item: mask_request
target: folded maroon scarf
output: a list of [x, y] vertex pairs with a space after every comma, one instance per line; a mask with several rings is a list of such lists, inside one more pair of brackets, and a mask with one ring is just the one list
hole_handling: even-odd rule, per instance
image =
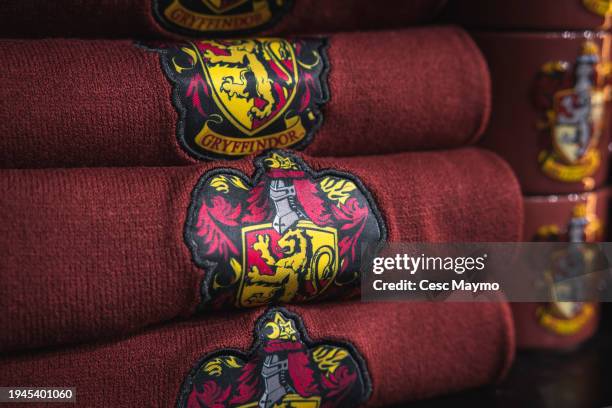
[[[556, 196], [526, 197], [524, 201], [525, 216], [524, 241], [598, 242], [605, 239], [608, 219], [610, 189], [605, 188], [590, 193]], [[599, 319], [599, 304], [592, 302], [552, 302], [548, 303], [513, 303], [512, 307], [517, 333], [517, 346], [525, 348], [543, 348], [566, 349], [574, 348], [591, 337], [598, 327]], [[588, 253], [585, 253], [585, 268], [589, 268]], [[555, 256], [563, 255], [556, 252]]]
[[583, 30], [605, 28], [610, 28], [610, 3], [606, 0], [540, 0], [536, 1], [524, 0], [501, 1], [481, 0], [450, 0], [444, 14], [446, 20], [472, 27], [496, 29], [570, 30]]
[[284, 40], [266, 39], [138, 45], [128, 41], [42, 40], [38, 41], [0, 40], [2, 83], [0, 93], [0, 167], [27, 168], [86, 166], [153, 166], [193, 163], [196, 159], [222, 158], [233, 159], [270, 148], [296, 147], [316, 156], [345, 156], [462, 146], [474, 142], [483, 130], [489, 112], [489, 80], [485, 62], [475, 44], [463, 30], [450, 27], [332, 35], [329, 39]]
[[107, 37], [176, 37], [182, 35], [209, 39], [213, 35], [242, 35], [246, 33], [257, 33], [268, 35], [341, 31], [400, 27], [430, 21], [438, 12], [446, 0], [392, 0], [385, 2], [384, 7], [368, 0], [132, 0], [68, 0], [58, 4], [33, 0], [4, 0], [0, 5], [0, 35], [4, 37], [43, 37], [48, 36]]
[[510, 312], [506, 303], [374, 303], [346, 302], [332, 306], [325, 304], [244, 311], [164, 326], [120, 340], [68, 349], [0, 358], [0, 384], [10, 386], [76, 386], [76, 401], [79, 406], [98, 407], [170, 406], [185, 407], [255, 406], [261, 399], [296, 406], [355, 407], [362, 401], [366, 406], [385, 406], [493, 383], [502, 376], [512, 361], [514, 341]]
[[472, 148], [441, 152], [428, 152], [354, 158], [303, 158], [284, 151], [271, 151], [254, 161], [250, 158], [234, 162], [167, 168], [19, 170], [0, 171], [0, 250], [4, 255], [0, 262], [0, 310], [0, 351], [89, 340], [132, 331], [148, 325], [191, 314], [199, 309], [244, 308], [275, 302], [288, 303], [347, 298], [359, 292], [359, 269], [362, 246], [387, 240], [413, 242], [519, 241], [522, 222], [522, 201], [517, 183], [509, 167], [492, 153]]
[[495, 151], [508, 161], [515, 171], [525, 193], [539, 195], [588, 191], [601, 187], [606, 181], [608, 174], [610, 127], [610, 48], [612, 38], [610, 34], [587, 32], [567, 33], [482, 32], [474, 34], [485, 55], [491, 71], [493, 96], [491, 120], [482, 141], [483, 145]]

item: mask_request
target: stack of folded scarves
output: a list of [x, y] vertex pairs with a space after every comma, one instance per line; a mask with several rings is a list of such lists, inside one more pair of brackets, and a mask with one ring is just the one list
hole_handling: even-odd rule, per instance
[[[87, 406], [292, 406], [383, 406], [489, 384], [504, 376], [514, 356], [514, 327], [507, 303], [361, 303], [358, 298], [361, 245], [381, 242], [520, 241], [524, 202], [510, 166], [491, 152], [468, 146], [478, 140], [489, 118], [490, 79], [482, 56], [468, 34], [454, 27], [431, 27], [386, 31], [340, 33], [303, 39], [255, 38], [244, 40], [152, 41], [46, 39], [42, 40], [2, 40], [0, 175], [0, 279], [0, 386], [74, 386], [78, 403]], [[113, 30], [112, 8], [143, 17], [130, 28], [118, 17], [116, 35], [164, 37], [151, 8], [166, 2], [134, 2], [128, 7], [109, 1], [101, 3], [95, 23], [78, 22], [62, 32], [71, 9], [40, 11], [24, 2], [6, 2], [0, 7], [3, 35], [20, 36], [35, 21], [51, 35], [95, 36]], [[335, 7], [312, 0], [312, 15], [297, 5], [263, 29], [293, 34], [309, 30], [311, 21], [320, 21], [317, 31], [333, 31]], [[387, 15], [399, 25], [428, 20], [440, 1], [396, 5], [400, 12]], [[372, 28], [367, 23], [338, 16], [340, 29]], [[16, 10], [31, 15], [20, 21]], [[88, 1], [74, 2], [86, 8]]]
[[[612, 36], [609, 32], [611, 11], [609, 2], [579, 1], [555, 1], [496, 3], [478, 0], [451, 1], [447, 12], [449, 18], [475, 28], [473, 34], [488, 62], [492, 78], [492, 111], [490, 123], [481, 144], [501, 155], [510, 164], [517, 175], [525, 198], [524, 241], [538, 241], [595, 242], [605, 240], [608, 211], [609, 190], [607, 186], [610, 134], [610, 57]], [[517, 303], [512, 305], [517, 332], [517, 346], [527, 348], [573, 349], [592, 336], [598, 325], [599, 305], [591, 302], [552, 302], [548, 303]]]

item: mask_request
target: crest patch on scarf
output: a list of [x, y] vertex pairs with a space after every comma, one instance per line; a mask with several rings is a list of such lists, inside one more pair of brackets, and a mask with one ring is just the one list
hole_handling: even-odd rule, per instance
[[354, 407], [368, 399], [371, 389], [369, 377], [363, 359], [349, 343], [325, 341], [312, 342], [308, 337], [300, 317], [281, 308], [273, 308], [263, 315], [256, 324], [254, 345], [248, 353], [229, 349], [218, 350], [198, 361], [183, 383], [177, 404], [179, 408], [229, 407], [256, 408], [284, 408]]
[[221, 35], [241, 35], [262, 30], [275, 24], [290, 8], [293, 0], [152, 0], [153, 13], [158, 23], [165, 29], [171, 32], [192, 37], [207, 37]]
[[216, 308], [229, 306], [240, 307], [254, 307], [272, 303], [293, 303], [325, 298], [355, 295], [359, 288], [362, 245], [366, 243], [376, 244], [385, 238], [385, 229], [372, 198], [360, 181], [352, 175], [331, 170], [314, 172], [299, 158], [285, 151], [272, 150], [255, 159], [255, 173], [252, 179], [242, 173], [229, 169], [215, 169], [204, 174], [194, 190], [185, 229], [185, 239], [196, 264], [206, 272], [202, 289], [203, 303]]
[[[596, 215], [597, 196], [593, 194], [588, 194], [585, 202], [577, 203], [574, 207], [566, 225], [549, 224], [540, 226], [533, 241], [554, 241], [569, 242], [574, 244], [566, 248], [555, 251], [550, 255], [550, 264], [544, 275], [555, 298], [560, 298], [577, 290], [575, 280], [577, 276], [587, 276], [594, 273], [597, 269], [596, 255], [598, 250], [589, 244], [601, 241], [605, 235], [604, 226], [601, 221]], [[576, 334], [596, 318], [596, 304], [589, 302], [556, 301], [542, 304], [537, 309], [536, 318], [543, 327], [560, 336], [570, 336]], [[578, 290], [585, 288], [581, 285]]]
[[563, 182], [582, 182], [588, 190], [593, 184], [591, 176], [599, 169], [602, 161], [599, 144], [606, 125], [607, 112], [606, 107], [609, 97], [610, 61], [602, 61], [603, 57], [597, 44], [591, 41], [586, 41], [574, 64], [566, 61], [552, 61], [543, 65], [535, 83], [534, 95], [535, 105], [542, 111], [542, 118], [537, 125], [542, 131], [542, 150], [538, 159], [543, 173], [553, 179]]
[[321, 106], [328, 100], [326, 43], [324, 39], [292, 40], [273, 38], [256, 38], [258, 39], [210, 40], [160, 47], [162, 68], [173, 86], [173, 102], [180, 116], [177, 131], [179, 145], [196, 159], [236, 159], [272, 148], [303, 148], [309, 143], [322, 121]]

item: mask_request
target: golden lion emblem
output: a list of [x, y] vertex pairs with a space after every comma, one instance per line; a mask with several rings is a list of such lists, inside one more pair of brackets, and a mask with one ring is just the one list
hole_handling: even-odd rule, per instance
[[[245, 285], [244, 300], [250, 303], [268, 302], [273, 297], [282, 302], [287, 303], [295, 300], [302, 290], [302, 286], [307, 282], [318, 292], [334, 278], [337, 272], [337, 241], [336, 232], [331, 228], [324, 228], [318, 227], [307, 221], [301, 221], [294, 227], [289, 229], [274, 243], [269, 234], [256, 234], [256, 240], [252, 247], [272, 270], [273, 274], [263, 274], [256, 265], [250, 266], [247, 273], [248, 281]], [[282, 255], [277, 257], [272, 249], [273, 244], [279, 249]]]
[[[222, 76], [218, 91], [227, 95], [231, 101], [233, 97], [250, 101], [257, 97], [266, 103], [261, 107], [253, 105], [248, 111], [248, 116], [252, 119], [264, 120], [271, 115], [277, 102], [273, 94], [273, 82], [266, 68], [266, 52], [263, 41], [251, 40], [240, 40], [229, 44], [217, 42], [212, 42], [217, 48], [227, 52], [223, 55], [219, 55], [208, 48], [203, 56], [209, 65], [222, 67], [235, 68], [227, 71], [227, 75]], [[283, 52], [289, 53], [286, 44], [282, 42]]]

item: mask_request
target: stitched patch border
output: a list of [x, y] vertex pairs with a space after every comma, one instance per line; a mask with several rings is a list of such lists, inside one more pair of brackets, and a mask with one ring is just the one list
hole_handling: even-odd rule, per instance
[[[254, 159], [255, 170], [251, 178], [242, 172], [231, 168], [219, 168], [208, 171], [201, 176], [192, 192], [184, 229], [184, 240], [191, 253], [193, 262], [206, 273], [201, 285], [201, 297], [200, 310], [204, 310], [208, 307], [218, 308], [224, 306], [216, 303], [214, 298], [221, 293], [215, 290], [216, 269], [220, 262], [211, 261], [211, 255], [203, 255], [198, 240], [194, 237], [199, 213], [206, 195], [204, 191], [216, 177], [222, 176], [227, 177], [235, 177], [243, 183], [250, 193], [258, 185], [267, 172], [264, 161], [275, 155], [279, 155], [293, 161], [301, 171], [305, 173], [310, 180], [319, 180], [329, 177], [334, 177], [354, 183], [360, 195], [364, 198], [372, 220], [366, 219], [371, 229], [374, 222], [377, 229], [378, 240], [372, 242], [378, 244], [385, 242], [387, 238], [387, 227], [372, 195], [358, 177], [352, 174], [328, 168], [315, 171], [299, 157], [288, 151], [275, 149], [265, 152]], [[344, 283], [347, 287], [343, 289], [337, 284], [330, 288], [339, 290], [334, 293], [341, 297], [349, 287], [358, 286], [358, 281], [345, 281], [341, 278], [340, 283]], [[290, 301], [272, 301], [271, 304], [282, 303], [295, 303], [295, 299]], [[267, 304], [271, 302], [266, 302], [259, 304], [254, 304], [250, 306], [238, 305], [238, 307], [249, 307]], [[238, 293], [234, 293], [237, 300]], [[326, 295], [332, 295], [326, 291]]]
[[[204, 41], [172, 45], [161, 44], [157, 46], [139, 45], [145, 49], [158, 52], [162, 69], [172, 88], [171, 99], [178, 116], [176, 131], [179, 146], [191, 157], [197, 160], [237, 159], [273, 148], [287, 148], [301, 150], [310, 144], [324, 121], [324, 108], [330, 97], [328, 78], [330, 67], [327, 51], [328, 39], [311, 37], [291, 40], [265, 39]], [[234, 54], [248, 58], [237, 64], [228, 64], [226, 58], [235, 58]], [[270, 82], [271, 89], [253, 84]], [[215, 53], [220, 53], [214, 63], [210, 62]], [[262, 65], [264, 52], [269, 60]], [[181, 61], [188, 66], [179, 66], [177, 61]], [[266, 77], [271, 79], [261, 82]], [[250, 110], [245, 105], [251, 104]]]

